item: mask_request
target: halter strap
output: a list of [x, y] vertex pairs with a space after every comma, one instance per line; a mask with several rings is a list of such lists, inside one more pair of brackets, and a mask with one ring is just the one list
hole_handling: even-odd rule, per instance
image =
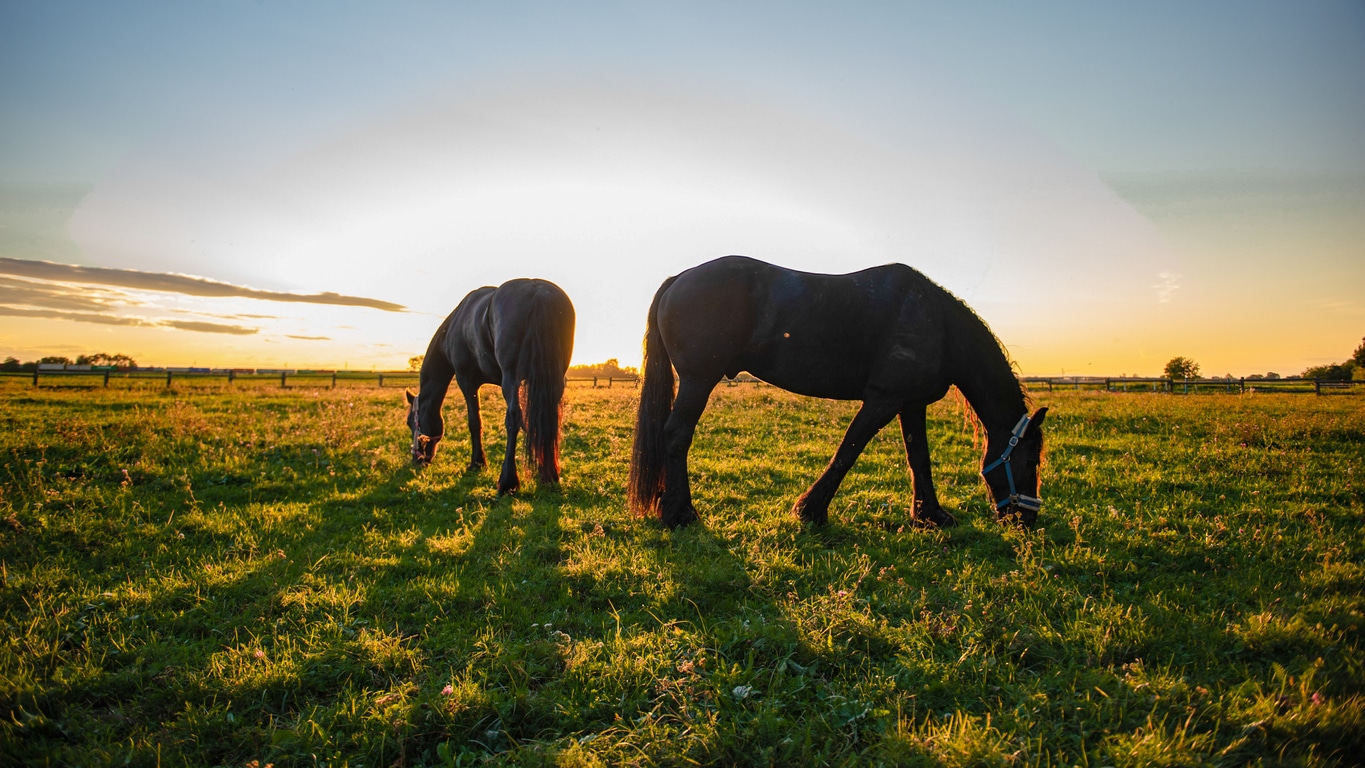
[[420, 410], [419, 406], [420, 400], [420, 393], [413, 397], [412, 407], [413, 417], [413, 423], [416, 429], [416, 438], [419, 440], [439, 440], [443, 438], [443, 435], [428, 435], [423, 432], [420, 425]]
[[1013, 505], [1035, 513], [1041, 508], [1041, 502], [1039, 498], [1018, 493], [1014, 479], [1010, 462], [1011, 454], [1029, 425], [1031, 418], [1026, 412], [1020, 419], [1012, 430], [1007, 447], [997, 459], [982, 469], [981, 473], [983, 477], [990, 471], [1003, 464], [1005, 468], [1009, 492], [1009, 496], [995, 505], [997, 513], [1007, 505]]

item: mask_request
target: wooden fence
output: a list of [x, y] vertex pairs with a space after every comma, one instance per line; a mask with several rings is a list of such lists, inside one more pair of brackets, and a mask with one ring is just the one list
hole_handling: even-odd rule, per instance
[[[28, 380], [35, 386], [109, 387], [110, 383], [147, 384], [163, 386], [205, 384], [332, 388], [352, 386], [389, 387], [417, 387], [420, 375], [414, 371], [325, 371], [248, 369], [226, 370], [150, 369], [120, 370], [48, 370], [0, 372], [0, 380]], [[1310, 393], [1318, 395], [1365, 393], [1365, 380], [1343, 381], [1297, 378], [1251, 378], [1176, 379], [1152, 377], [1106, 377], [1061, 376], [1057, 377], [1024, 377], [1020, 379], [1028, 389], [1054, 391], [1159, 392], [1175, 394], [1221, 393]], [[567, 377], [566, 385], [586, 384], [594, 388], [629, 384], [633, 389], [640, 386], [639, 376], [621, 377]], [[747, 384], [764, 385], [763, 381], [747, 374], [723, 381], [728, 387]]]
[[1150, 377], [1093, 377], [1071, 376], [1067, 377], [1024, 377], [1020, 380], [1030, 389], [1052, 391], [1059, 390], [1125, 392], [1162, 392], [1176, 394], [1221, 393], [1312, 393], [1318, 395], [1334, 394], [1365, 393], [1365, 380], [1344, 381], [1300, 378], [1231, 378], [1181, 379]]
[[[21, 372], [0, 372], [0, 380], [28, 380], [35, 386], [109, 387], [110, 383], [153, 384], [169, 388], [176, 384], [188, 385], [203, 384], [333, 388], [351, 386], [390, 387], [417, 387], [420, 375], [414, 371], [327, 371], [242, 369], [232, 370], [188, 370], [184, 369], [84, 370], [47, 369]], [[566, 384], [588, 384], [593, 388], [627, 384], [638, 387], [639, 377], [566, 377]]]
[[22, 378], [30, 380], [34, 386], [110, 386], [110, 381], [137, 384], [158, 384], [168, 388], [175, 384], [274, 385], [283, 388], [294, 386], [306, 386], [335, 388], [341, 386], [415, 386], [418, 381], [418, 372], [402, 371], [358, 372], [354, 371], [254, 370], [197, 370], [173, 369], [95, 370], [56, 370], [51, 369], [21, 372], [2, 372], [0, 376], [7, 379]]

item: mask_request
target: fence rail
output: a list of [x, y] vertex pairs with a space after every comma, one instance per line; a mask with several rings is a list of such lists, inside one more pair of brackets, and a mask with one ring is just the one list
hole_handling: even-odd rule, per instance
[[[169, 388], [178, 382], [186, 384], [219, 382], [225, 385], [239, 384], [288, 388], [292, 386], [335, 388], [343, 386], [406, 387], [418, 385], [419, 375], [417, 371], [328, 371], [261, 369], [140, 369], [130, 370], [96, 369], [62, 370], [49, 368], [32, 371], [0, 372], [0, 381], [20, 379], [31, 381], [33, 386], [109, 387], [111, 382], [154, 383]], [[1161, 392], [1173, 394], [1222, 393], [1310, 393], [1318, 395], [1365, 393], [1365, 380], [1346, 381], [1300, 378], [1238, 378], [1182, 379], [1147, 377], [1030, 376], [1020, 379], [1028, 389], [1054, 391]], [[611, 388], [617, 384], [640, 385], [640, 377], [577, 376], [565, 378], [566, 384], [588, 384], [593, 388]], [[746, 374], [723, 380], [728, 387], [746, 384], [763, 385], [764, 381]]]
[[[108, 387], [111, 381], [159, 383], [169, 388], [177, 383], [201, 382], [234, 385], [238, 383], [276, 385], [283, 388], [294, 386], [335, 387], [342, 386], [417, 386], [420, 374], [415, 371], [322, 371], [254, 369], [218, 370], [168, 369], [103, 370], [99, 369], [61, 369], [49, 368], [32, 371], [0, 372], [0, 379], [22, 379], [31, 381], [34, 386]], [[565, 377], [566, 384], [589, 383], [592, 388], [628, 383], [638, 388], [639, 378], [634, 376], [616, 377]]]
[[1182, 379], [1151, 377], [1103, 377], [1061, 376], [1057, 377], [1024, 377], [1020, 380], [1030, 389], [1052, 391], [1060, 390], [1124, 392], [1163, 392], [1175, 394], [1218, 393], [1311, 393], [1319, 395], [1345, 393], [1365, 393], [1365, 380], [1346, 381], [1302, 378], [1230, 378]]
[[176, 383], [200, 382], [204, 383], [276, 385], [282, 388], [297, 386], [329, 387], [370, 385], [379, 387], [417, 385], [419, 373], [412, 371], [329, 371], [246, 369], [227, 370], [161, 369], [108, 370], [71, 370], [41, 369], [36, 371], [13, 372], [0, 372], [0, 379], [27, 379], [35, 386], [43, 386], [45, 382], [53, 386], [109, 386], [111, 381], [159, 383], [169, 388]]

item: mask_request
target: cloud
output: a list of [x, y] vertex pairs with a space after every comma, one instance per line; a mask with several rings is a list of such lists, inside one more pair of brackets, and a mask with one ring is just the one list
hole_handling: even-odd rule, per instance
[[299, 340], [318, 341], [331, 341], [331, 337], [321, 336], [314, 336], [302, 335], [286, 334], [287, 338]]
[[1157, 297], [1157, 302], [1163, 304], [1170, 303], [1176, 292], [1180, 287], [1179, 281], [1182, 276], [1181, 274], [1167, 271], [1162, 271], [1157, 274], [1159, 282], [1152, 287], [1156, 289]]
[[22, 317], [61, 320], [107, 325], [157, 328], [161, 327], [200, 332], [239, 335], [250, 335], [258, 333], [258, 329], [240, 326], [196, 321], [153, 321], [144, 318], [106, 314], [93, 312], [67, 311], [47, 309], [29, 309], [0, 305], [0, 316]]
[[98, 290], [73, 290], [64, 286], [10, 279], [0, 277], [0, 305], [15, 305], [74, 311], [94, 311], [105, 312], [115, 306], [127, 306], [141, 304], [116, 292], [106, 292]]
[[53, 282], [106, 285], [139, 290], [165, 292], [206, 297], [239, 297], [270, 301], [365, 307], [391, 312], [407, 312], [406, 306], [375, 299], [325, 292], [310, 294], [297, 294], [255, 289], [182, 274], [145, 272], [136, 270], [78, 266], [45, 261], [0, 257], [0, 273]]
[[0, 316], [23, 317], [64, 320], [108, 325], [154, 327], [159, 324], [142, 318], [85, 312], [53, 310], [49, 309], [30, 309], [7, 306], [0, 306]]
[[1213, 215], [1233, 215], [1244, 218], [1287, 213], [1358, 217], [1365, 205], [1365, 174], [1348, 172], [1317, 173], [1251, 169], [1242, 170], [1133, 173], [1101, 173], [1101, 179], [1138, 210], [1155, 219], [1198, 218]]
[[176, 328], [182, 330], [210, 333], [219, 333], [237, 335], [252, 335], [257, 333], [258, 329], [239, 326], [197, 321], [179, 321], [171, 320], [155, 323], [159, 326]]

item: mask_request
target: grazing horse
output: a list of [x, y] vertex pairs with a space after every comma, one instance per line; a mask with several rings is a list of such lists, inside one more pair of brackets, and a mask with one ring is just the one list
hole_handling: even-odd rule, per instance
[[406, 393], [408, 407], [407, 423], [412, 432], [412, 460], [419, 468], [430, 464], [445, 430], [440, 410], [453, 376], [466, 402], [472, 450], [469, 470], [477, 471], [486, 466], [477, 393], [482, 384], [499, 384], [506, 403], [507, 444], [498, 485], [498, 495], [516, 492], [519, 486], [516, 459], [517, 430], [525, 427], [527, 458], [542, 485], [559, 483], [560, 404], [573, 345], [575, 310], [567, 295], [553, 283], [537, 279], [513, 279], [496, 288], [487, 285], [468, 294], [441, 325], [431, 339], [421, 367], [419, 394]]
[[[697, 423], [716, 383], [744, 371], [785, 390], [810, 396], [863, 402], [827, 468], [795, 503], [793, 511], [804, 521], [824, 525], [834, 493], [870, 439], [895, 416], [899, 419], [921, 521], [945, 527], [956, 522], [940, 505], [933, 487], [925, 408], [957, 385], [988, 434], [982, 471], [1000, 518], [1012, 517], [1031, 525], [1039, 510], [1037, 469], [1042, 449], [1045, 407], [1029, 417], [1025, 395], [1000, 344], [984, 322], [961, 301], [911, 267], [893, 264], [842, 275], [807, 274], [739, 256], [728, 256], [695, 267], [665, 281], [655, 294], [648, 314], [642, 387], [629, 478], [629, 505], [639, 515], [658, 513], [663, 525], [674, 528], [697, 520], [689, 486], [687, 456]], [[678, 375], [676, 398], [672, 368]]]

